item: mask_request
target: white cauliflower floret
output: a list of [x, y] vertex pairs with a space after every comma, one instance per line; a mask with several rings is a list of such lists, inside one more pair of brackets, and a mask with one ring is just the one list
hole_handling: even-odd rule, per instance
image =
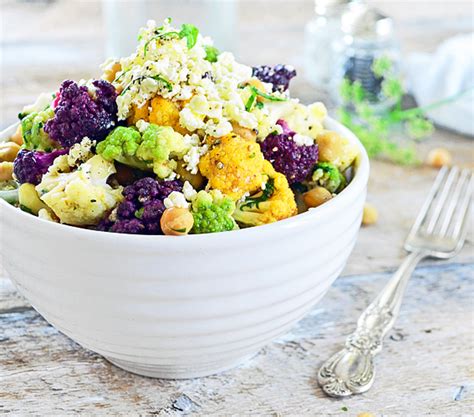
[[307, 106], [302, 104], [296, 99], [290, 99], [289, 101], [266, 103], [262, 109], [255, 109], [253, 112], [257, 119], [258, 139], [263, 140], [271, 133], [275, 131], [280, 134], [281, 130], [276, 123], [279, 119], [285, 120], [290, 128], [292, 130], [301, 135], [314, 139], [324, 130], [323, 121], [327, 114], [326, 108], [323, 104], [318, 102]]
[[114, 164], [103, 159], [100, 155], [96, 155], [80, 165], [77, 169], [72, 170], [68, 162], [68, 155], [64, 155], [55, 159], [54, 163], [43, 177], [42, 182], [35, 187], [41, 199], [54, 213], [59, 219], [61, 223], [80, 226], [93, 225], [98, 224], [108, 211], [112, 210], [123, 198], [121, 188], [114, 189], [106, 183], [110, 175], [116, 172]]

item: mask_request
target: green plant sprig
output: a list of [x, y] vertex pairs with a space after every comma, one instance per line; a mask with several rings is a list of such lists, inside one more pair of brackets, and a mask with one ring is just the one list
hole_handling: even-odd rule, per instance
[[343, 102], [343, 106], [339, 110], [339, 115], [341, 122], [356, 133], [365, 147], [370, 157], [382, 156], [396, 163], [409, 165], [419, 163], [414, 145], [402, 145], [391, 139], [396, 128], [403, 130], [407, 136], [413, 139], [420, 139], [431, 134], [434, 128], [432, 123], [427, 119], [421, 109], [402, 110], [402, 103], [405, 93], [402, 82], [394, 71], [391, 60], [385, 56], [375, 60], [372, 66], [372, 70], [375, 76], [383, 79], [381, 87], [383, 97], [393, 103], [389, 110], [377, 110], [373, 102], [373, 97], [364, 88], [359, 81], [352, 82], [345, 78], [340, 87], [340, 91]]

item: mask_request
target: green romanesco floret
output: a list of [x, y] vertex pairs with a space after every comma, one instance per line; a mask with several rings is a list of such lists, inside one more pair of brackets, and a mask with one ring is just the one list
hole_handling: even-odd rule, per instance
[[337, 167], [332, 164], [328, 162], [320, 162], [315, 165], [312, 177], [312, 182], [325, 188], [331, 193], [335, 193], [340, 191], [344, 188], [346, 184], [346, 180], [343, 174], [339, 171]]
[[228, 197], [224, 195], [218, 190], [212, 190], [209, 192], [202, 190], [197, 194], [192, 203], [192, 212], [194, 219], [194, 224], [192, 232], [198, 234], [228, 231], [238, 229], [238, 227], [232, 216], [235, 209], [235, 203]]
[[166, 178], [176, 169], [177, 165], [175, 158], [182, 159], [190, 148], [190, 146], [184, 139], [183, 135], [173, 130], [173, 128], [168, 126], [158, 126], [151, 123], [142, 134], [142, 141], [136, 153], [138, 158], [147, 162], [152, 162], [153, 166], [153, 170], [159, 178]]
[[45, 110], [37, 112], [33, 112], [24, 117], [21, 121], [21, 129], [25, 148], [31, 150], [36, 150], [49, 152], [58, 147], [58, 144], [52, 140], [44, 130], [45, 123], [50, 119], [54, 117], [54, 110], [50, 107]]
[[98, 154], [108, 161], [116, 161], [136, 168], [145, 170], [149, 168], [147, 164], [136, 157], [136, 153], [142, 141], [142, 137], [138, 130], [134, 127], [126, 127], [120, 126], [113, 130], [106, 138], [106, 139], [98, 144], [96, 150]]
[[116, 161], [143, 170], [153, 170], [159, 178], [168, 178], [176, 168], [177, 164], [175, 158], [181, 159], [189, 149], [190, 145], [185, 140], [183, 136], [168, 126], [158, 126], [153, 124], [149, 124], [142, 134], [134, 127], [118, 127], [109, 134], [104, 141], [100, 142], [97, 146], [97, 153], [101, 155], [105, 159], [109, 161]]

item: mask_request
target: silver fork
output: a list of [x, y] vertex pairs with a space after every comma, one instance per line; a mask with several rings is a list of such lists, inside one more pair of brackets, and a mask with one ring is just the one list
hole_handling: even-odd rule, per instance
[[392, 327], [397, 317], [408, 280], [419, 261], [426, 257], [445, 259], [453, 257], [463, 246], [468, 228], [469, 216], [473, 190], [473, 180], [471, 171], [466, 169], [462, 170], [456, 167], [450, 169], [443, 167], [438, 174], [430, 192], [405, 242], [404, 248], [410, 252], [386, 286], [359, 318], [356, 329], [346, 340], [345, 347], [324, 363], [318, 373], [318, 381], [324, 392], [333, 397], [344, 397], [365, 392], [372, 386], [375, 377], [374, 356], [381, 351], [384, 337]]

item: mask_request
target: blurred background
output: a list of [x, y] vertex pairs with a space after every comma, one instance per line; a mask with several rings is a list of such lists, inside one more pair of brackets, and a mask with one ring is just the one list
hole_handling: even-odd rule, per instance
[[[80, 79], [100, 76], [98, 66], [107, 56], [131, 53], [135, 45], [137, 29], [151, 18], [159, 21], [169, 16], [178, 24], [185, 22], [194, 23], [204, 33], [214, 37], [219, 48], [232, 50], [240, 61], [252, 65], [285, 63], [293, 65], [299, 74], [292, 83], [292, 93], [304, 102], [323, 100], [331, 106], [334, 102], [334, 96], [329, 83], [322, 72], [336, 73], [327, 51], [335, 47], [332, 43], [334, 24], [338, 25], [347, 5], [345, 1], [317, 0], [129, 0], [125, 1], [101, 0], [1, 0], [1, 82], [0, 127], [3, 128], [16, 121], [16, 114], [24, 105], [33, 101], [41, 91], [54, 91], [64, 78]], [[383, 24], [376, 29], [379, 19], [366, 23], [374, 36], [389, 36], [388, 49], [398, 56], [397, 63], [403, 69], [412, 64], [412, 53], [434, 53], [442, 42], [456, 35], [473, 32], [473, 1], [374, 0], [365, 2], [379, 11], [381, 15], [390, 17], [389, 27]], [[426, 60], [413, 71], [419, 74], [429, 70]], [[465, 81], [474, 85], [472, 70]], [[472, 66], [472, 40], [468, 57]]]

